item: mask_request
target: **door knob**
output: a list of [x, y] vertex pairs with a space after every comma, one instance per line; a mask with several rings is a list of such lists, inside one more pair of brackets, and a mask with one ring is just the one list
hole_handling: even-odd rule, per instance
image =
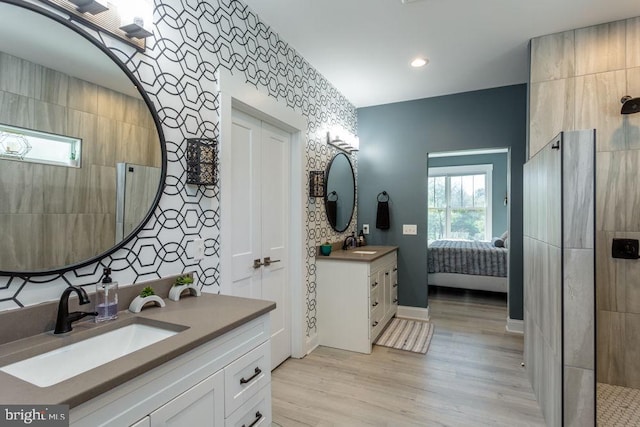
[[281, 262], [281, 260], [271, 260], [270, 257], [265, 257], [263, 263], [260, 262], [260, 259], [254, 259], [253, 264], [253, 268], [256, 269], [261, 267], [262, 266], [269, 266], [274, 263]]
[[269, 266], [274, 263], [281, 262], [281, 260], [271, 260], [270, 257], [265, 257], [262, 265], [267, 266]]

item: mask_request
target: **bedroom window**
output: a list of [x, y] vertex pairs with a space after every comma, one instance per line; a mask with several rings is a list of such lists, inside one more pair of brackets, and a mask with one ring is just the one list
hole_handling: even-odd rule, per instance
[[428, 187], [428, 241], [447, 239], [452, 240], [491, 240], [491, 179], [492, 165], [476, 165], [429, 168]]

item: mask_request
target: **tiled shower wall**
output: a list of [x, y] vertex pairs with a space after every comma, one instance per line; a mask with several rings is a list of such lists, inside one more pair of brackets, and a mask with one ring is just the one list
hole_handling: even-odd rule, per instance
[[596, 242], [597, 372], [597, 381], [640, 389], [640, 261], [611, 259], [611, 242], [614, 237], [640, 238], [640, 114], [624, 116], [620, 114], [620, 98], [625, 95], [640, 96], [640, 17], [560, 33], [533, 39], [531, 47], [530, 123], [530, 156], [534, 155], [548, 140], [562, 130], [596, 128]]
[[[241, 2], [236, 0], [155, 0], [154, 20], [156, 24], [154, 37], [148, 39], [146, 52], [142, 54], [102, 34], [93, 34], [114, 52], [138, 78], [157, 109], [165, 136], [168, 159], [166, 188], [150, 223], [124, 248], [97, 263], [59, 275], [39, 277], [0, 277], [0, 310], [57, 298], [67, 284], [89, 285], [99, 280], [102, 266], [112, 266], [114, 278], [125, 284], [194, 270], [199, 280], [209, 291], [219, 292], [220, 262], [220, 218], [219, 187], [194, 187], [185, 184], [185, 137], [218, 137], [219, 103], [215, 73], [219, 67], [226, 68], [306, 117], [309, 124], [305, 149], [305, 172], [324, 169], [336, 151], [326, 145], [320, 130], [335, 124], [356, 133], [356, 109], [321, 75], [301, 56]], [[304, 215], [306, 236], [306, 329], [309, 336], [316, 332], [315, 306], [315, 247], [327, 240], [342, 240], [345, 234], [335, 233], [328, 225], [322, 204], [309, 198]], [[189, 253], [190, 243], [197, 238], [205, 239], [205, 259], [197, 262]]]
[[594, 195], [595, 180], [594, 173], [594, 130], [576, 132], [564, 132], [541, 149], [529, 160], [524, 169], [524, 254], [525, 366], [538, 401], [548, 424], [581, 427], [595, 425], [594, 330]]

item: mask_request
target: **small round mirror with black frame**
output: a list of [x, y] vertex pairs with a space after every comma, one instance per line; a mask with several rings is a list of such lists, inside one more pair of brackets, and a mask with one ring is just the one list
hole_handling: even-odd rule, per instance
[[348, 228], [352, 218], [355, 207], [355, 177], [352, 165], [348, 156], [344, 153], [338, 153], [333, 158], [327, 168], [326, 175], [326, 186], [325, 207], [327, 219], [332, 228], [338, 232], [343, 232]]
[[0, 8], [0, 99], [0, 135], [0, 200], [0, 275], [37, 276], [59, 273], [89, 265], [111, 254], [131, 240], [152, 216], [162, 194], [166, 173], [166, 152], [160, 121], [148, 95], [140, 89], [141, 85], [117, 56], [87, 33], [58, 15], [26, 2], [1, 0]]

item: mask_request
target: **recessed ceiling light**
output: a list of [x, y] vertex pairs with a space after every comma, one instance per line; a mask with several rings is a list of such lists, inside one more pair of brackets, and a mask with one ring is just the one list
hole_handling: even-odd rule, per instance
[[428, 59], [422, 57], [418, 57], [414, 59], [413, 59], [411, 63], [411, 66], [417, 68], [425, 66], [429, 61], [428, 60]]

